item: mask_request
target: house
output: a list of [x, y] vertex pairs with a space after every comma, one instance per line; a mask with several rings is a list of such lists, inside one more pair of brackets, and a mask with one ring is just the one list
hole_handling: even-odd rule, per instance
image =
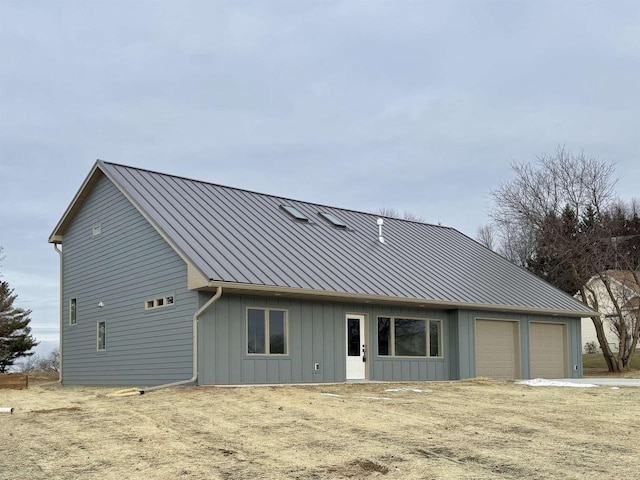
[[49, 238], [61, 259], [61, 328], [62, 382], [67, 385], [156, 385], [176, 382], [202, 385], [364, 381], [441, 380], [486, 376], [502, 378], [577, 377], [582, 376], [580, 318], [593, 313], [589, 308], [454, 229], [266, 195], [102, 161], [97, 161]]
[[[638, 315], [640, 311], [640, 287], [633, 276], [633, 272], [626, 270], [609, 270], [605, 272], [605, 277], [611, 288], [611, 292], [620, 306], [627, 325], [638, 322]], [[612, 322], [617, 320], [618, 316], [611, 297], [599, 275], [595, 275], [587, 283], [587, 287], [594, 292], [599, 310], [603, 316], [604, 332], [611, 351], [619, 352], [619, 340]], [[595, 342], [597, 352], [602, 352], [591, 317], [582, 318], [582, 331], [583, 353], [587, 353], [587, 343]], [[580, 298], [579, 292], [576, 297]]]

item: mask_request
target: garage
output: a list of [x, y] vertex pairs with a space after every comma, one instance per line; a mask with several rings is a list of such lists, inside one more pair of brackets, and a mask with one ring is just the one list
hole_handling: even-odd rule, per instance
[[565, 324], [539, 323], [532, 322], [529, 326], [530, 340], [530, 365], [532, 378], [563, 378], [567, 377], [567, 355], [566, 350], [567, 346], [566, 329]]
[[511, 321], [476, 319], [476, 376], [482, 376], [500, 379], [512, 379], [520, 377], [520, 358], [518, 322]]

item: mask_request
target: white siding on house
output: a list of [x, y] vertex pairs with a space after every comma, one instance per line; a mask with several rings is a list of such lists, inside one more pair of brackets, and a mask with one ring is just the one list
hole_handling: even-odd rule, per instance
[[[609, 315], [617, 313], [610, 296], [601, 280], [594, 278], [588, 283], [589, 287], [593, 290], [597, 298], [599, 311], [604, 315]], [[596, 344], [598, 353], [602, 351], [598, 341], [596, 331], [591, 318], [582, 318], [582, 351], [586, 354], [586, 344], [593, 341]], [[608, 343], [612, 351], [617, 352], [619, 348], [619, 340], [616, 333], [612, 329], [611, 321], [605, 317], [603, 318], [604, 326], [604, 332]], [[611, 288], [615, 295], [619, 297], [619, 303], [624, 304], [628, 299], [629, 289], [623, 290], [623, 286], [616, 281], [612, 279], [611, 284]]]
[[[598, 341], [596, 331], [591, 318], [582, 318], [582, 349], [583, 353], [587, 353], [586, 348], [586, 344], [594, 341], [597, 347], [597, 352], [602, 352]], [[618, 350], [618, 338], [610, 329], [610, 320], [604, 320], [605, 326], [604, 328], [606, 337], [609, 345], [612, 351], [617, 352]]]

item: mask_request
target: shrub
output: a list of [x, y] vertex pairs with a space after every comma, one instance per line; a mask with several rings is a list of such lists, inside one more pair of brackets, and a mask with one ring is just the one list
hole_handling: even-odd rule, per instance
[[594, 354], [598, 352], [598, 346], [596, 342], [594, 341], [590, 341], [585, 344], [585, 352], [588, 354]]

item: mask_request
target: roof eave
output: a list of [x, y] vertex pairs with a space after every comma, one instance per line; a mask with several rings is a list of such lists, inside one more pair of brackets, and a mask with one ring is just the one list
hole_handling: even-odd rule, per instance
[[48, 239], [48, 243], [58, 244], [62, 243], [63, 236], [64, 232], [84, 202], [84, 199], [88, 196], [99, 177], [103, 173], [100, 167], [101, 161], [97, 160], [94, 164], [91, 170], [78, 190]]
[[437, 308], [449, 310], [459, 309], [515, 313], [583, 318], [593, 316], [600, 316], [600, 313], [593, 311], [585, 311], [535, 308], [531, 307], [490, 304], [480, 304], [416, 298], [397, 297], [373, 294], [336, 292], [266, 285], [258, 285], [211, 280], [205, 285], [201, 285], [196, 289], [204, 291], [212, 290], [221, 286], [225, 292], [241, 294], [260, 294], [308, 299], [315, 299], [332, 301], [350, 301], [359, 303], [404, 305], [414, 307]]

